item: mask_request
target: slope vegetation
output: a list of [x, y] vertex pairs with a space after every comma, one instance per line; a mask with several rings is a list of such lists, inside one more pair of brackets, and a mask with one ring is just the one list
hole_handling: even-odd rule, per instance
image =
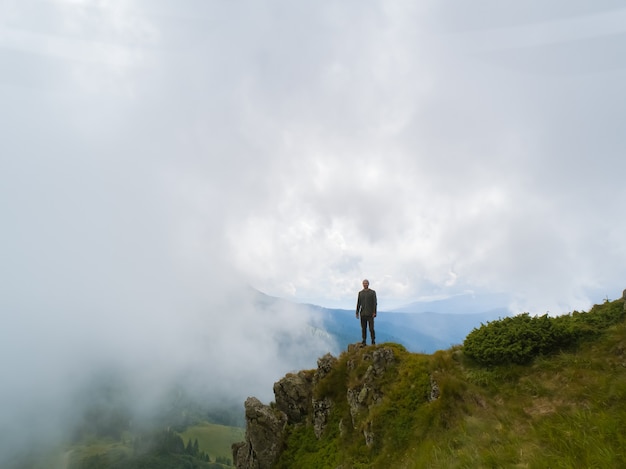
[[[276, 402], [260, 413], [257, 403], [246, 401], [247, 423], [246, 441], [233, 448], [237, 467], [253, 467], [255, 454], [265, 454], [259, 467], [374, 468], [589, 468], [626, 467], [626, 400], [626, 325], [624, 321], [624, 301], [620, 299], [593, 307], [590, 311], [554, 318], [520, 315], [520, 319], [492, 321], [473, 331], [463, 345], [429, 355], [409, 353], [401, 346], [389, 343], [370, 347], [351, 346], [338, 357], [324, 357], [318, 362], [319, 368], [287, 376], [275, 385]], [[260, 443], [253, 438], [268, 419], [275, 419], [274, 440]], [[268, 447], [276, 448], [276, 453], [268, 455]]]

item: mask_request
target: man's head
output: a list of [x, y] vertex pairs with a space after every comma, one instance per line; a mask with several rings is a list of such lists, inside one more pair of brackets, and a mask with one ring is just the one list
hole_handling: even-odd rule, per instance
[[362, 283], [364, 289], [368, 289], [369, 285], [369, 281], [366, 279], [364, 279]]

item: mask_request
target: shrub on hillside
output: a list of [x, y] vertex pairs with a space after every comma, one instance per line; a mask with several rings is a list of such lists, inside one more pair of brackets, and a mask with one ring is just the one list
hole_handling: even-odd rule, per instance
[[548, 353], [561, 346], [568, 341], [567, 330], [555, 324], [547, 315], [531, 317], [527, 312], [516, 316], [489, 322], [474, 330], [467, 336], [464, 342], [464, 353], [471, 358], [484, 365], [493, 365], [510, 363], [521, 364], [527, 363], [540, 354]]
[[626, 313], [621, 300], [606, 302], [602, 305], [596, 305], [588, 312], [578, 312], [553, 318], [546, 315], [532, 317], [526, 313], [489, 322], [469, 333], [464, 342], [463, 347], [465, 355], [484, 365], [517, 364], [526, 364], [539, 355], [548, 354], [577, 345], [581, 340], [595, 337], [610, 326], [623, 320]]
[[607, 301], [601, 305], [594, 305], [589, 312], [581, 312], [575, 311], [571, 314], [560, 316], [553, 318], [554, 322], [567, 331], [573, 340], [577, 341], [581, 339], [596, 337], [610, 326], [623, 321], [626, 313], [623, 300], [618, 300], [611, 302]]

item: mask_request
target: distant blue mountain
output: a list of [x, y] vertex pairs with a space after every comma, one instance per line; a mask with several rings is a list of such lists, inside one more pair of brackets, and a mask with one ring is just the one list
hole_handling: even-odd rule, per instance
[[[409, 336], [405, 345], [411, 351], [423, 350], [430, 353], [438, 349], [449, 347], [463, 342], [467, 334], [484, 323], [510, 315], [510, 310], [505, 305], [511, 300], [507, 294], [488, 294], [477, 295], [468, 293], [438, 300], [415, 302], [395, 310], [387, 314], [380, 314], [377, 319], [381, 323], [388, 323], [391, 330], [406, 329]], [[430, 337], [438, 344], [436, 349], [430, 348], [435, 344], [423, 340], [420, 336]], [[419, 331], [420, 335], [410, 333], [407, 331]]]
[[[465, 294], [442, 300], [415, 302], [392, 311], [379, 311], [375, 322], [376, 338], [378, 343], [391, 342], [399, 343], [411, 352], [424, 353], [431, 353], [463, 342], [468, 333], [482, 324], [509, 315], [508, 308], [498, 305], [507, 304], [508, 300], [504, 295], [486, 295], [480, 296]], [[267, 309], [283, 303], [288, 303], [295, 307], [296, 314], [309, 314], [319, 321], [317, 327], [336, 341], [340, 350], [345, 350], [348, 344], [356, 343], [361, 341], [360, 321], [356, 319], [354, 310], [325, 308], [317, 305], [305, 304], [295, 304], [286, 300], [268, 296], [259, 292], [255, 303], [262, 309]]]
[[[415, 302], [388, 312], [380, 311], [375, 322], [377, 342], [396, 342], [402, 344], [410, 351], [415, 352], [432, 353], [437, 350], [444, 349], [463, 342], [467, 334], [484, 323], [509, 315], [511, 311], [505, 306], [509, 301], [509, 296], [502, 294], [477, 295], [468, 293], [444, 299]], [[313, 313], [322, 317], [325, 330], [337, 340], [340, 347], [345, 348], [349, 343], [361, 342], [360, 323], [355, 317], [354, 310], [332, 309], [309, 305]]]
[[[508, 315], [506, 308], [499, 308], [488, 312], [463, 314], [424, 313], [379, 312], [375, 321], [377, 343], [394, 342], [401, 344], [411, 352], [430, 353], [462, 343], [469, 332], [483, 323]], [[310, 305], [312, 313], [322, 318], [325, 330], [336, 339], [341, 349], [346, 349], [348, 344], [361, 342], [360, 321], [355, 318], [355, 312], [351, 310], [331, 309]]]
[[480, 294], [467, 293], [449, 297], [444, 299], [421, 301], [414, 302], [402, 307], [393, 309], [394, 312], [413, 313], [433, 313], [456, 314], [483, 314], [489, 312], [504, 314], [509, 314], [509, 310], [502, 305], [507, 305], [510, 301], [510, 295], [501, 293], [493, 294]]
[[[447, 343], [432, 335], [422, 333], [418, 328], [412, 328], [398, 322], [391, 320], [392, 316], [414, 316], [397, 313], [388, 313], [380, 312], [375, 321], [376, 339], [378, 343], [395, 342], [403, 345], [410, 351], [427, 352], [449, 347]], [[311, 305], [312, 313], [322, 318], [325, 330], [336, 339], [341, 349], [345, 350], [348, 344], [356, 343], [361, 341], [361, 333], [360, 322], [355, 316], [355, 312], [351, 310], [329, 309]]]

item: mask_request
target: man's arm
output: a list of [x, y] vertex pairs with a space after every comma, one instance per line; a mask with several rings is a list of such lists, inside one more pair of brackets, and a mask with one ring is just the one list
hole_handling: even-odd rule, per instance
[[375, 290], [374, 293], [374, 308], [373, 317], [376, 317], [377, 315], [377, 298]]
[[359, 317], [359, 313], [361, 308], [361, 296], [359, 292], [356, 308], [356, 312], [355, 316], [358, 320]]

